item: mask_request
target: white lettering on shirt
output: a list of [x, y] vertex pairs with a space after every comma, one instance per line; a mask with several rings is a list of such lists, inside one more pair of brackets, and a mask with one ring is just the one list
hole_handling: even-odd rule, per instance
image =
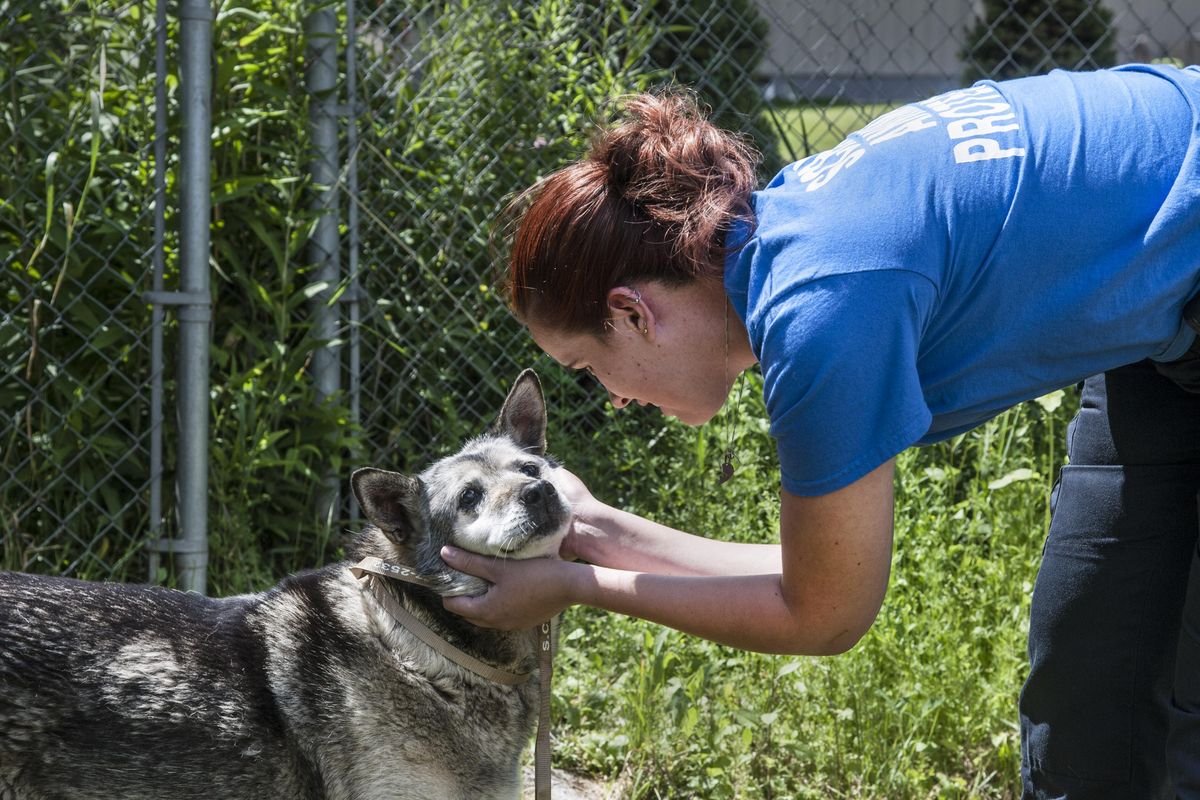
[[876, 145], [907, 134], [937, 126], [930, 113], [916, 106], [909, 105], [897, 109], [878, 118], [859, 131], [859, 135], [871, 145]]
[[1019, 124], [1015, 122], [1016, 115], [1000, 93], [992, 86], [980, 86], [969, 89], [953, 91], [934, 98], [921, 104], [948, 121], [946, 128], [949, 138], [953, 141], [959, 140], [952, 150], [955, 163], [960, 164], [1026, 155], [1026, 149], [1019, 147], [1005, 147], [1000, 138], [992, 138], [997, 134], [1011, 133], [1019, 130]]
[[964, 163], [1020, 156], [1025, 155], [1026, 150], [1022, 148], [1001, 148], [997, 140], [985, 138], [974, 138], [959, 143], [954, 146], [953, 152], [956, 163]]
[[961, 164], [1025, 156], [1026, 148], [1011, 146], [1014, 136], [1004, 136], [1021, 130], [1011, 106], [996, 88], [984, 85], [945, 93], [921, 103], [904, 106], [881, 116], [830, 150], [816, 154], [794, 164], [792, 169], [807, 191], [814, 191], [826, 185], [841, 172], [854, 166], [871, 147], [914, 133], [938, 126], [938, 118], [945, 120], [946, 135], [953, 142], [952, 153], [955, 163]]
[[793, 169], [802, 183], [806, 184], [806, 191], [815, 191], [826, 184], [843, 169], [850, 167], [865, 154], [865, 149], [857, 140], [848, 138], [831, 150], [817, 154], [793, 165]]

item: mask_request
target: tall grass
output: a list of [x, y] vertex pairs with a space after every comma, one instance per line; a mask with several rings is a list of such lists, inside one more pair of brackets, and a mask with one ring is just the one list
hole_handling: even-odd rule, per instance
[[[1062, 457], [1058, 441], [1074, 404], [1061, 392], [1014, 409], [972, 432], [935, 446], [907, 451], [898, 458], [895, 545], [890, 590], [875, 626], [859, 645], [843, 656], [829, 658], [779, 657], [737, 651], [629, 618], [577, 607], [566, 615], [556, 695], [560, 762], [582, 771], [623, 778], [628, 798], [1006, 798], [1019, 796], [1016, 702], [1024, 671], [1028, 607], [1046, 519], [1048, 492]], [[599, 496], [658, 520], [698, 533], [739, 541], [777, 541], [778, 469], [758, 392], [751, 401], [701, 430], [688, 429], [641, 411], [613, 420], [606, 437], [619, 442], [610, 465], [591, 464], [588, 479]], [[730, 484], [715, 486], [715, 468], [729, 424], [732, 428], [741, 467]]]

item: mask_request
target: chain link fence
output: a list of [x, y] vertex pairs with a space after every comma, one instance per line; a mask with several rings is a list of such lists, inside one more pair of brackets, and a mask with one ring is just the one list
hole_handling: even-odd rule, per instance
[[[150, 467], [151, 315], [140, 294], [152, 288], [152, 264], [161, 248], [154, 219], [155, 67], [154, 8], [146, 3], [89, 7], [76, 4], [0, 2], [0, 143], [4, 153], [0, 176], [0, 304], [0, 362], [4, 369], [0, 385], [0, 535], [3, 566], [105, 578], [143, 577], [129, 567], [149, 529], [149, 488], [163, 477]], [[121, 97], [121, 115], [109, 108]]]
[[[355, 511], [336, 490], [353, 462], [415, 468], [489, 422], [519, 368], [541, 365], [554, 414], [553, 445], [595, 458], [600, 426], [638, 424], [637, 412], [614, 424], [598, 392], [543, 361], [494, 295], [495, 224], [510, 195], [580, 153], [588, 123], [616, 95], [672, 82], [693, 86], [722, 125], [748, 132], [763, 153], [763, 179], [786, 162], [826, 148], [891, 107], [978, 79], [1160, 59], [1200, 62], [1200, 0], [973, 2], [958, 0], [623, 0], [415, 3], [374, 0], [222, 3], [215, 8], [213, 83], [214, 271], [211, 376], [213, 557], [232, 570], [254, 552], [311, 554], [297, 537], [320, 516], [337, 524]], [[0, 566], [112, 579], [142, 579], [152, 565], [146, 545], [179, 532], [174, 484], [180, 449], [178, 323], [146, 294], [179, 288], [180, 101], [179, 24], [154, 3], [0, 0], [0, 263], [0, 449]], [[298, 515], [295, 526], [243, 541], [234, 531]]]

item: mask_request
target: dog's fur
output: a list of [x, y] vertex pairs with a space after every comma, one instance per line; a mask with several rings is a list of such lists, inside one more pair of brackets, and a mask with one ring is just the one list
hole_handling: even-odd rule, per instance
[[[341, 563], [291, 576], [266, 593], [218, 599], [164, 589], [0, 573], [0, 800], [220, 798], [422, 798], [516, 798], [519, 791], [519, 761], [536, 720], [538, 678], [516, 688], [493, 684], [446, 660], [397, 624]], [[450, 569], [437, 554], [444, 543], [499, 557], [519, 558], [554, 555], [569, 523], [569, 506], [554, 486], [554, 464], [545, 458], [545, 407], [537, 377], [527, 370], [513, 386], [494, 429], [413, 478], [377, 469], [358, 470], [351, 483], [369, 524], [349, 549], [353, 560], [369, 555], [411, 565], [439, 581], [444, 595], [478, 593], [486, 583]], [[535, 641], [528, 630], [509, 633], [478, 628], [445, 610], [438, 592], [386, 580], [384, 588], [451, 643], [490, 664], [517, 673], [536, 669]]]

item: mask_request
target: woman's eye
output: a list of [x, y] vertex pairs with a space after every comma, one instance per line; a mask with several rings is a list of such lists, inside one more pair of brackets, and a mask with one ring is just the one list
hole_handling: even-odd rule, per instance
[[527, 476], [535, 478], [539, 477], [540, 473], [539, 467], [533, 463], [527, 463], [519, 467], [519, 471]]
[[467, 487], [459, 494], [458, 506], [460, 510], [466, 511], [476, 506], [482, 497], [482, 492], [478, 489], [474, 487]]

